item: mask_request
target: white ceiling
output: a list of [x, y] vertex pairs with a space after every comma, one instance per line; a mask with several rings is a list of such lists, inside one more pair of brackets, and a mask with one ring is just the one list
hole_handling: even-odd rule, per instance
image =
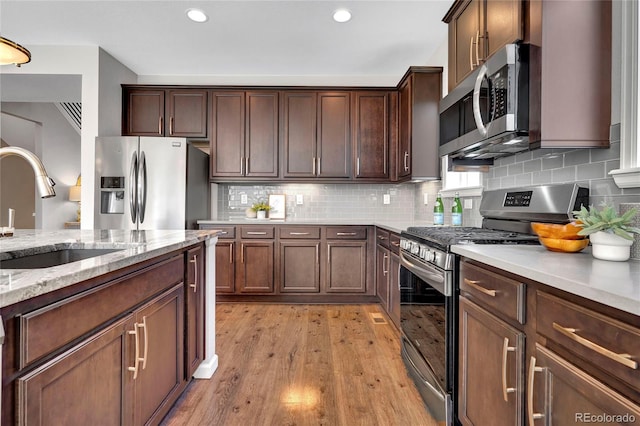
[[[52, 1], [0, 0], [0, 34], [28, 48], [37, 45], [98, 45], [140, 76], [335, 76], [336, 83], [346, 76], [349, 82], [358, 76], [390, 76], [396, 83], [410, 65], [427, 65], [434, 52], [446, 42], [446, 25], [441, 20], [453, 0], [391, 1], [188, 1]], [[201, 8], [209, 15], [209, 20], [201, 25], [186, 19], [185, 10], [193, 7]], [[352, 11], [353, 20], [341, 25], [332, 20], [332, 12], [339, 7], [345, 7]]]

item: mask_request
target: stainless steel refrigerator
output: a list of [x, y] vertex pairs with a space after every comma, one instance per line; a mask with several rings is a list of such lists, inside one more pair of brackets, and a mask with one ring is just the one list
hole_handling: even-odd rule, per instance
[[98, 137], [96, 141], [95, 151], [96, 159], [96, 185], [95, 228], [100, 229], [128, 229], [137, 230], [160, 229], [195, 229], [196, 220], [209, 218], [209, 156], [183, 138], [145, 137]]

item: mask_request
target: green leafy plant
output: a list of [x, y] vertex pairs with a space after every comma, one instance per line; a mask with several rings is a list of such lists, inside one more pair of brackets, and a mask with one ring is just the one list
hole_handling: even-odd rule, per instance
[[254, 203], [251, 208], [254, 211], [268, 211], [272, 208], [268, 204], [262, 201], [256, 203]]
[[577, 234], [585, 236], [600, 231], [613, 233], [629, 240], [633, 240], [633, 233], [640, 234], [640, 229], [634, 227], [630, 225], [631, 221], [637, 213], [637, 209], [631, 209], [621, 216], [619, 216], [616, 210], [611, 206], [603, 202], [600, 211], [591, 205], [588, 209], [583, 206], [580, 211], [574, 211], [573, 214], [577, 221], [576, 225], [583, 228]]

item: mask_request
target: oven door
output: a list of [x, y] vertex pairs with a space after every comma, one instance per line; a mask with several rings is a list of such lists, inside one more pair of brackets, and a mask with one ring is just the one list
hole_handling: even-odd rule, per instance
[[444, 421], [452, 425], [453, 408], [452, 395], [452, 377], [455, 367], [453, 356], [454, 330], [452, 314], [452, 273], [433, 266], [427, 266], [417, 263], [412, 256], [402, 252], [399, 276], [401, 295], [401, 327], [403, 332], [402, 347], [402, 356], [408, 371], [415, 383], [431, 415], [438, 421]]

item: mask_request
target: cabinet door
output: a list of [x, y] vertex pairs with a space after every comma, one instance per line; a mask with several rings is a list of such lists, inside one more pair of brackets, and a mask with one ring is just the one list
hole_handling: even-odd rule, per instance
[[350, 92], [322, 92], [318, 94], [317, 139], [318, 143], [316, 176], [330, 178], [351, 178], [351, 159], [350, 153], [351, 149], [350, 124]]
[[480, 34], [481, 0], [468, 0], [466, 4], [461, 7], [460, 11], [450, 24], [449, 46], [455, 48], [455, 52], [449, 52], [450, 57], [454, 59], [454, 63], [449, 62], [449, 88], [451, 89], [459, 84], [477, 66], [478, 58], [482, 58], [482, 52], [476, 42]]
[[366, 178], [389, 180], [389, 137], [388, 120], [389, 116], [388, 103], [389, 93], [381, 92], [356, 92], [353, 96], [354, 125], [353, 138], [355, 165], [355, 179]]
[[366, 293], [367, 241], [331, 241], [327, 243], [327, 271], [326, 276], [325, 291], [329, 293]]
[[272, 293], [274, 290], [274, 241], [248, 241], [244, 240], [240, 242], [240, 262], [238, 265], [238, 275], [239, 291], [242, 293]]
[[506, 45], [523, 39], [522, 10], [522, 0], [493, 0], [485, 2], [485, 6], [486, 44], [486, 57], [490, 56], [502, 47]]
[[278, 177], [278, 92], [246, 92], [246, 109], [245, 164], [245, 177]]
[[216, 244], [215, 252], [216, 254], [216, 293], [235, 293], [235, 257], [234, 253], [235, 247], [235, 242], [220, 240]]
[[389, 278], [389, 293], [388, 314], [397, 327], [400, 327], [400, 290], [399, 281], [400, 259], [398, 255], [391, 253], [390, 255]]
[[28, 425], [110, 425], [131, 424], [133, 413], [133, 386], [132, 373], [126, 369], [134, 363], [134, 346], [133, 337], [127, 332], [134, 329], [133, 317], [129, 316], [76, 346], [40, 368], [17, 380], [17, 424]]
[[510, 425], [523, 424], [524, 414], [522, 396], [524, 344], [524, 333], [520, 332], [462, 296], [460, 300], [459, 373], [459, 399], [458, 416], [463, 425]]
[[135, 396], [134, 425], [142, 425], [148, 423], [156, 424], [160, 422], [183, 387], [184, 381], [184, 298], [184, 287], [181, 283], [151, 301], [135, 313], [140, 358], [138, 375], [135, 381]]
[[125, 116], [123, 130], [123, 135], [140, 136], [164, 136], [165, 90], [156, 90], [132, 89], [127, 92], [127, 97], [125, 107]]
[[168, 136], [177, 137], [202, 138], [207, 137], [207, 90], [170, 90], [168, 93], [168, 103], [167, 107], [168, 123], [168, 128], [166, 133]]
[[244, 150], [245, 130], [245, 99], [244, 92], [212, 92], [211, 123], [212, 127], [211, 134], [210, 167], [211, 177], [234, 177], [243, 176], [245, 169], [245, 154]]
[[205, 285], [204, 252], [201, 246], [188, 251], [187, 256], [185, 292], [186, 308], [186, 344], [185, 379], [188, 381], [204, 358], [204, 317]]
[[389, 263], [390, 257], [389, 250], [377, 244], [376, 249], [376, 292], [382, 306], [388, 313], [389, 309], [388, 302], [389, 298]]
[[313, 92], [284, 92], [282, 102], [282, 114], [283, 160], [283, 177], [315, 177], [317, 162], [317, 134], [316, 130], [317, 110], [317, 94]]
[[[541, 425], [564, 425], [584, 423], [603, 424], [636, 424], [640, 419], [640, 406], [637, 401], [631, 401], [575, 366], [563, 358], [536, 343], [535, 356], [530, 357], [528, 370], [527, 399], [530, 404], [527, 415], [530, 426]], [[598, 421], [596, 417], [605, 415], [610, 417]]]
[[320, 241], [280, 241], [280, 289], [282, 293], [295, 292], [318, 293], [320, 289]]
[[399, 104], [399, 120], [398, 139], [397, 168], [398, 180], [411, 177], [411, 158], [412, 120], [412, 86], [413, 76], [409, 76], [401, 86], [399, 92], [398, 100]]

